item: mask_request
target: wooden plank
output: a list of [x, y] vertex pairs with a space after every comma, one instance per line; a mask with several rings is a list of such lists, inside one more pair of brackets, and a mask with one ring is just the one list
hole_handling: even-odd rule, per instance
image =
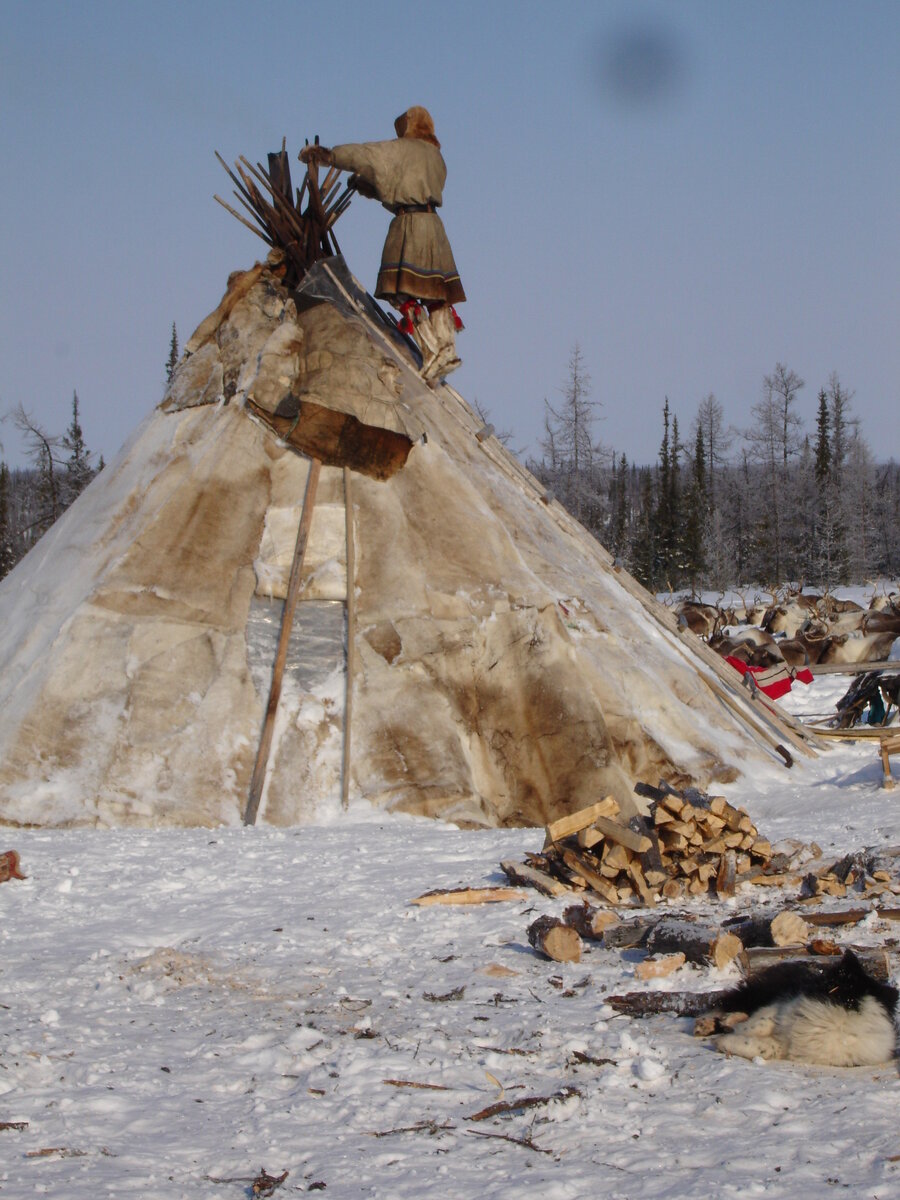
[[321, 465], [318, 459], [311, 458], [286, 598], [284, 604], [278, 645], [263, 727], [251, 781], [248, 799], [243, 818], [245, 826], [255, 824], [265, 778], [274, 730], [275, 717], [279, 703], [289, 643], [299, 593], [304, 558], [308, 541]]
[[856, 727], [849, 729], [841, 729], [815, 726], [811, 725], [807, 727], [818, 735], [825, 738], [853, 740], [876, 740], [880, 742], [898, 735], [898, 727]]

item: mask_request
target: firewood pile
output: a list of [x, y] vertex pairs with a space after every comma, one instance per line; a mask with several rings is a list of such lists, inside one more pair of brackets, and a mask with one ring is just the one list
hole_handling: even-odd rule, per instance
[[893, 860], [865, 850], [829, 865], [821, 864], [821, 849], [794, 840], [773, 846], [759, 831], [747, 813], [719, 796], [711, 796], [691, 787], [681, 792], [662, 783], [656, 788], [638, 783], [636, 791], [650, 800], [649, 815], [623, 819], [617, 801], [611, 796], [548, 825], [542, 851], [525, 855], [525, 863], [506, 861], [500, 864], [511, 884], [531, 887], [552, 898], [583, 892], [610, 906], [654, 906], [661, 900], [674, 901], [688, 896], [733, 896], [739, 883], [773, 887], [799, 887], [798, 899], [811, 903], [822, 897], [845, 897], [850, 889], [869, 897], [900, 893]]
[[558, 896], [570, 892], [590, 892], [609, 905], [636, 904], [651, 906], [663, 898], [670, 900], [710, 893], [733, 896], [737, 883], [784, 871], [791, 861], [788, 856], [774, 853], [772, 845], [759, 832], [747, 813], [719, 796], [711, 796], [691, 788], [682, 792], [663, 784], [656, 788], [639, 784], [635, 790], [651, 799], [649, 815], [623, 820], [618, 802], [611, 796], [548, 825], [542, 853], [527, 855], [525, 864], [505, 862], [500, 865], [512, 883], [534, 887], [545, 895]]

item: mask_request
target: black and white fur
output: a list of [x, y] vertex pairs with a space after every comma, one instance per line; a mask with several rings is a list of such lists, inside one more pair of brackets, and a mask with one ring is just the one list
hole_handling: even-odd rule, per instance
[[731, 991], [719, 1006], [725, 1012], [748, 1013], [748, 1019], [716, 1039], [717, 1050], [747, 1058], [780, 1059], [842, 1067], [883, 1064], [895, 1054], [896, 1031], [894, 1017], [900, 995], [895, 987], [875, 980], [863, 968], [855, 954], [848, 950], [838, 961], [821, 971], [801, 961], [775, 965]]

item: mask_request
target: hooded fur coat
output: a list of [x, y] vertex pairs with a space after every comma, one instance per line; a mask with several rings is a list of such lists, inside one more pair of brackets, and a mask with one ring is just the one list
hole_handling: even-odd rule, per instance
[[414, 298], [428, 302], [460, 303], [466, 298], [442, 221], [436, 212], [395, 213], [405, 205], [440, 205], [447, 171], [439, 147], [431, 141], [408, 133], [393, 140], [356, 144], [345, 144], [332, 147], [332, 161], [338, 168], [354, 172], [368, 187], [363, 194], [370, 194], [395, 214], [386, 237], [375, 295], [397, 306], [405, 299]]

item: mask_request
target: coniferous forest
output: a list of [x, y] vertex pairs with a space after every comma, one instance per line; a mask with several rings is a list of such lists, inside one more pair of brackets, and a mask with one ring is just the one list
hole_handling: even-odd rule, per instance
[[21, 406], [11, 414], [13, 422], [22, 435], [32, 464], [31, 468], [9, 469], [5, 462], [0, 463], [0, 578], [6, 575], [65, 511], [104, 465], [102, 457], [95, 463], [95, 456], [88, 450], [81, 425], [78, 395], [73, 393], [71, 422], [62, 435], [50, 434]]
[[726, 426], [721, 403], [710, 393], [681, 421], [665, 398], [659, 413], [660, 448], [655, 464], [637, 465], [596, 438], [598, 411], [580, 347], [574, 346], [559, 404], [546, 403], [541, 459], [529, 461], [529, 467], [553, 493], [612, 552], [615, 558], [651, 590], [717, 590], [753, 584], [772, 590], [788, 582], [802, 582], [824, 589], [900, 573], [900, 464], [876, 461], [864, 437], [860, 417], [853, 411], [853, 395], [834, 372], [819, 386], [815, 427], [806, 429], [798, 413], [798, 395], [806, 383], [783, 362], [762, 380], [761, 398], [750, 410], [744, 428]]

